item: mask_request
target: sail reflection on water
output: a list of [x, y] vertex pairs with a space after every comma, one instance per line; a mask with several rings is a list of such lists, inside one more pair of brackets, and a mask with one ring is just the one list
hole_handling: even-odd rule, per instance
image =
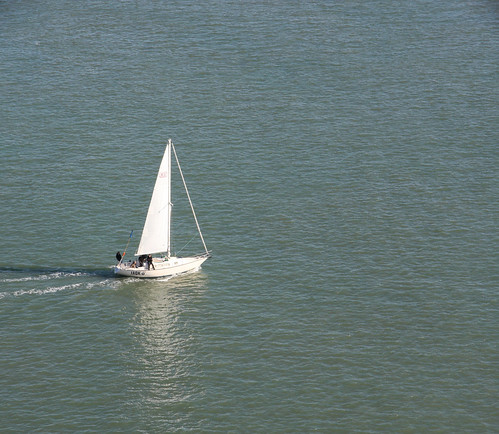
[[[151, 405], [168, 410], [175, 404], [178, 418], [182, 418], [182, 407], [188, 405], [189, 397], [201, 391], [194, 380], [199, 370], [200, 357], [193, 350], [198, 347], [192, 343], [198, 340], [198, 332], [201, 328], [203, 307], [206, 303], [206, 276], [202, 273], [192, 273], [172, 279], [162, 279], [134, 281], [130, 284], [141, 286], [139, 291], [134, 287], [131, 291], [135, 313], [131, 318], [133, 322], [130, 326], [135, 356], [131, 358], [128, 374], [141, 385], [141, 393], [137, 405]], [[165, 420], [172, 416], [164, 414]]]

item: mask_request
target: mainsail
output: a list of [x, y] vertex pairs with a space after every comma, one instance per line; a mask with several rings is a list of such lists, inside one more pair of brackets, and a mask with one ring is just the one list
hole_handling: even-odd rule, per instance
[[150, 254], [166, 252], [169, 257], [170, 254], [170, 230], [171, 210], [172, 206], [171, 201], [171, 140], [169, 140], [159, 169], [147, 215], [138, 249], [136, 255]]

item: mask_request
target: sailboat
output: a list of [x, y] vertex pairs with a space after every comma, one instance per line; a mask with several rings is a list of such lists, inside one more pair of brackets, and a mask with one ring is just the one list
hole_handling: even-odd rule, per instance
[[[199, 225], [174, 146], [170, 138], [169, 139], [160, 165], [150, 203], [138, 248], [133, 259], [125, 261], [126, 247], [122, 257], [120, 253], [116, 254], [118, 262], [114, 269], [116, 275], [143, 278], [153, 278], [171, 276], [198, 270], [201, 266], [210, 256]], [[204, 248], [204, 252], [193, 256], [183, 257], [172, 255], [171, 248], [171, 221], [172, 217], [171, 184], [172, 153], [174, 155], [195, 222]]]

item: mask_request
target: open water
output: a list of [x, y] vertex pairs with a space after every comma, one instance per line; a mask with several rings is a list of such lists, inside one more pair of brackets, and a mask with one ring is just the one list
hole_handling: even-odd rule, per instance
[[[499, 6], [494, 0], [382, 1], [130, 1], [2, 0], [0, 6], [0, 428], [1, 432], [499, 432], [498, 170], [499, 114]], [[116, 251], [125, 249], [131, 229], [135, 229], [127, 256], [136, 248], [163, 148], [169, 136], [174, 140], [208, 246], [214, 254], [199, 273], [152, 281], [114, 278], [111, 271]], [[181, 205], [173, 211], [180, 226], [178, 250], [191, 239], [181, 239], [192, 228]], [[184, 250], [202, 251], [194, 240]]]

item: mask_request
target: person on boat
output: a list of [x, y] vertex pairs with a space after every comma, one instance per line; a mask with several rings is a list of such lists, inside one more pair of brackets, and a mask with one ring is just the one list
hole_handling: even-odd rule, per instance
[[147, 257], [146, 255], [142, 255], [138, 257], [139, 261], [139, 265], [137, 266], [142, 267], [143, 267], [145, 261]]
[[151, 254], [150, 253], [147, 257], [148, 268], [150, 271], [151, 267], [155, 270], [154, 264], [153, 263], [153, 259]]
[[122, 258], [122, 256], [120, 252], [118, 251], [116, 254], [116, 258], [118, 262], [120, 262]]
[[137, 264], [136, 265], [136, 261], [133, 261], [131, 265], [130, 264], [130, 268], [136, 268]]

